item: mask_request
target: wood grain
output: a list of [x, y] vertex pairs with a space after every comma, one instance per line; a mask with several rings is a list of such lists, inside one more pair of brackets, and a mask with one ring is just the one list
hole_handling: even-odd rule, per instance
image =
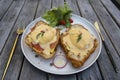
[[77, 74], [78, 80], [103, 80], [103, 78], [101, 76], [99, 69], [97, 65], [98, 65], [96, 61], [91, 67], [82, 72]]
[[10, 7], [13, 2], [13, 0], [1, 0], [0, 3], [0, 22], [2, 18], [6, 12]]
[[24, 64], [22, 70], [21, 75], [19, 80], [47, 80], [47, 78], [46, 73], [38, 69], [32, 65], [25, 59], [23, 63]]
[[[22, 27], [21, 28], [25, 26], [31, 21], [32, 21], [35, 13], [35, 9], [37, 5], [37, 2], [33, 2], [29, 0], [28, 0], [26, 1], [24, 7], [22, 4], [23, 8], [24, 9], [22, 9], [18, 18], [15, 24], [13, 30], [12, 28], [11, 34], [10, 34], [5, 46], [2, 52], [2, 55], [0, 57], [2, 58], [0, 58], [2, 62], [2, 65], [0, 65], [0, 68], [3, 68], [1, 69], [0, 70], [4, 70], [3, 66], [4, 67], [6, 62], [9, 55], [9, 53], [11, 49], [10, 46], [11, 48], [16, 35], [16, 31], [18, 27]], [[20, 72], [22, 65], [24, 56], [23, 55], [21, 49], [20, 43], [21, 39], [19, 39], [15, 52], [10, 65], [5, 78], [7, 80], [17, 80], [19, 77]], [[4, 71], [0, 71], [2, 75], [2, 73]], [[24, 2], [23, 0], [22, 2]], [[32, 7], [31, 5], [32, 3]]]
[[[108, 28], [107, 25], [109, 25], [111, 27], [109, 28], [109, 33], [108, 33], [108, 29], [104, 29], [104, 31], [106, 31], [107, 36], [105, 36], [104, 33], [103, 36], [105, 36], [104, 38], [105, 38], [105, 42], [108, 48], [108, 50], [107, 52], [112, 64], [113, 64], [114, 68], [117, 68], [115, 69], [116, 72], [119, 72], [120, 71], [120, 64], [117, 63], [120, 61], [120, 58], [119, 58], [120, 57], [119, 55], [119, 52], [118, 49], [116, 50], [116, 48], [114, 48], [115, 47], [115, 43], [114, 43], [115, 41], [114, 41], [114, 38], [112, 38], [109, 33], [113, 33], [114, 34], [114, 32], [110, 32], [111, 31], [117, 30], [118, 28], [115, 28], [115, 26], [112, 26], [113, 24], [111, 26], [109, 25], [109, 19], [108, 18], [106, 19], [106, 18], [104, 18], [105, 20], [103, 21], [102, 19], [102, 22], [104, 22], [105, 25], [103, 25], [103, 29], [105, 27]], [[105, 12], [103, 6], [101, 5], [102, 8], [103, 9], [103, 11], [102, 11], [104, 14], [107, 14], [107, 12], [106, 11]], [[106, 20], [107, 21], [108, 20], [108, 22], [104, 22]], [[118, 31], [118, 34], [119, 34], [119, 31]], [[120, 38], [117, 36], [117, 38]], [[99, 17], [100, 15], [98, 16]], [[114, 29], [113, 28], [114, 27]], [[107, 37], [108, 36], [108, 38]], [[100, 2], [99, 3], [100, 3]], [[92, 3], [91, 4], [92, 4]], [[100, 5], [100, 4], [99, 4]], [[98, 6], [98, 5], [97, 6]], [[102, 16], [102, 15], [101, 15]], [[110, 18], [110, 17], [109, 17]], [[117, 26], [116, 26], [117, 27]], [[116, 34], [116, 33], [115, 33]], [[114, 36], [115, 37], [115, 36]], [[117, 41], [116, 41], [117, 42]], [[116, 46], [117, 46], [117, 45]], [[114, 53], [114, 54], [113, 54]]]
[[64, 0], [52, 0], [52, 4], [51, 2], [52, 5], [51, 6], [52, 8], [60, 6], [63, 6], [64, 4]]
[[100, 57], [98, 58], [98, 62], [100, 67], [101, 73], [102, 71], [102, 75], [104, 79], [105, 80], [119, 80], [120, 78], [120, 77], [116, 75], [119, 74], [115, 72], [113, 67], [112, 66], [112, 65], [108, 57], [108, 55], [107, 55], [105, 50], [103, 46]]
[[[21, 70], [20, 78], [18, 79], [23, 80], [27, 80], [25, 79], [32, 80], [46, 80], [47, 78], [47, 74], [44, 72], [36, 68], [32, 65], [25, 59], [23, 63], [22, 72]], [[34, 16], [32, 16], [33, 20], [36, 18], [41, 16], [46, 10], [50, 9], [51, 3], [50, 5], [51, 1], [52, 0], [46, 1], [48, 0], [40, 0], [37, 2], [37, 6], [33, 8], [35, 9], [32, 10], [35, 10]], [[31, 3], [31, 4], [36, 3], [36, 1], [32, 2]], [[30, 15], [29, 16], [30, 18]]]
[[[116, 63], [120, 62], [118, 61], [120, 60], [118, 55], [115, 49], [114, 48], [114, 47], [111, 42], [104, 29], [100, 23], [94, 11], [91, 6], [87, 0], [82, 1], [84, 0], [80, 1], [78, 1], [82, 15], [86, 18], [88, 19], [86, 20], [88, 20], [92, 23], [94, 24], [95, 21], [99, 22], [99, 25], [104, 38], [105, 38], [105, 43], [106, 43], [109, 50], [108, 52], [107, 50], [108, 55], [113, 57], [112, 58], [112, 59], [109, 57], [111, 61], [113, 64], [113, 66], [115, 66], [118, 71], [119, 69], [119, 67], [120, 65]], [[83, 4], [82, 5], [82, 3], [83, 3]], [[87, 15], [88, 15], [88, 16], [87, 17]], [[109, 54], [109, 52], [110, 52], [110, 53]], [[114, 53], [114, 54], [113, 55], [113, 53]], [[113, 63], [113, 62], [114, 62], [115, 63]]]
[[[10, 7], [9, 9], [4, 16], [0, 22], [0, 38], [1, 36], [0, 42], [1, 44], [0, 49], [0, 53], [2, 49], [3, 48], [6, 41], [8, 37], [11, 30], [12, 30], [13, 26], [15, 23], [21, 9], [24, 3], [24, 0], [19, 0], [21, 1], [17, 0], [19, 1], [13, 1], [13, 3]], [[1, 56], [1, 52], [0, 54]]]
[[74, 14], [79, 15], [80, 15], [79, 9], [78, 9], [77, 5], [76, 0], [65, 0], [73, 11]]
[[111, 0], [101, 0], [101, 1], [106, 9], [115, 21], [119, 26], [120, 28], [120, 11], [117, 7], [116, 9], [115, 3], [114, 5]]
[[90, 0], [90, 2], [92, 5], [94, 9], [102, 24], [104, 28], [104, 29], [112, 42], [112, 43], [117, 51], [119, 56], [120, 56], [120, 43], [118, 43], [120, 39], [120, 34], [119, 36], [120, 31], [119, 27], [117, 25], [109, 14], [99, 0], [98, 1], [94, 0]]
[[[24, 0], [20, 0], [22, 1], [17, 1], [13, 2], [13, 3], [10, 8], [7, 12], [4, 17], [0, 23], [1, 26], [0, 29], [2, 34], [0, 34], [1, 37], [0, 42], [1, 46], [0, 47], [1, 50], [3, 47], [4, 49], [2, 51], [2, 53], [0, 49], [1, 54], [0, 57], [0, 79], [1, 79], [5, 66], [8, 58], [13, 44], [12, 44], [15, 38], [16, 35], [13, 36], [13, 35], [12, 34], [13, 37], [12, 37], [10, 41], [12, 42], [9, 42], [9, 40], [7, 44], [7, 41], [5, 47], [4, 44], [8, 37], [10, 33], [10, 31], [12, 28], [17, 17], [18, 16], [21, 9], [24, 3]], [[11, 16], [12, 18], [13, 19], [10, 18]], [[9, 21], [12, 20], [11, 22]], [[14, 37], [14, 39], [12, 38]]]
[[49, 75], [49, 80], [57, 80], [55, 79], [60, 80], [77, 80], [76, 77], [76, 75], [63, 75], [65, 76], [57, 75]]
[[39, 3], [38, 8], [36, 13], [35, 18], [37, 18], [41, 16], [47, 11], [50, 9], [51, 9], [51, 0], [46, 1], [48, 0], [43, 1], [45, 0], [40, 0]]

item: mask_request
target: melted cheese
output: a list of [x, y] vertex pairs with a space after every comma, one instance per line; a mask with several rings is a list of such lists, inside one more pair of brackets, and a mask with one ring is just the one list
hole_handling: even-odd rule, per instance
[[[35, 44], [36, 43], [45, 44], [51, 41], [54, 37], [56, 33], [56, 29], [53, 28], [47, 25], [42, 24], [38, 26], [35, 28], [36, 29], [32, 31], [31, 34], [31, 38]], [[39, 36], [37, 39], [37, 35], [42, 31], [46, 32], [42, 35], [44, 36]]]
[[[72, 42], [77, 48], [81, 49], [85, 49], [88, 44], [89, 47], [90, 43], [90, 42], [93, 36], [85, 29], [81, 27], [74, 27], [76, 28], [71, 28], [69, 31], [70, 38]], [[77, 41], [79, 34], [83, 34], [81, 36], [82, 38], [78, 41]]]
[[[86, 54], [87, 56], [88, 51], [92, 49], [94, 45], [94, 39], [93, 35], [90, 34], [89, 31], [88, 31], [85, 29], [81, 27], [73, 27], [69, 30], [70, 31], [65, 33], [66, 35], [68, 33], [68, 35], [67, 35], [63, 38], [63, 41], [66, 46], [69, 51], [70, 49], [71, 54], [70, 52], [71, 56], [74, 52], [75, 56], [80, 55], [81, 58], [85, 56]], [[80, 33], [82, 33], [82, 37], [78, 43], [77, 41], [78, 37]]]
[[43, 53], [47, 54], [45, 55], [50, 55], [50, 52], [54, 50], [50, 48], [50, 44], [56, 41], [57, 40], [57, 36], [56, 36], [53, 38], [54, 39], [49, 42], [45, 44], [40, 44], [40, 46], [44, 49]]
[[[38, 26], [30, 33], [29, 38], [30, 40], [31, 38], [32, 43], [37, 44], [39, 44], [41, 48], [45, 49], [44, 50], [43, 53], [47, 54], [45, 55], [50, 55], [50, 52], [54, 50], [50, 48], [50, 44], [55, 42], [57, 39], [56, 33], [56, 29], [51, 27], [47, 25], [42, 24]], [[37, 36], [41, 31], [45, 31], [44, 32], [43, 36], [38, 36], [38, 39]]]

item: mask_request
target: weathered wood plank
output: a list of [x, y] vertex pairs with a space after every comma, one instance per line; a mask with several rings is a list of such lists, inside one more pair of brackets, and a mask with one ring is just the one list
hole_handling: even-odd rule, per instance
[[[9, 9], [6, 13], [3, 18], [0, 22], [0, 38], [1, 36], [0, 43], [1, 43], [0, 48], [0, 53], [6, 41], [13, 26], [16, 21], [17, 17], [18, 16], [23, 4], [24, 4], [24, 0], [19, 0], [17, 1], [13, 1], [13, 3]], [[1, 56], [1, 52], [0, 54]]]
[[[1, 49], [2, 49], [5, 42], [8, 37], [10, 31], [13, 26], [16, 19], [24, 3], [24, 0], [20, 0], [22, 1], [14, 1], [7, 13], [5, 15], [3, 19], [5, 20], [3, 21], [1, 21], [0, 24], [1, 28], [0, 26], [0, 37], [1, 35], [0, 44], [1, 44], [0, 49], [1, 54], [0, 57], [0, 80], [2, 75], [2, 74], [5, 67], [5, 65], [7, 61], [12, 45], [11, 47], [12, 44], [10, 44], [4, 47], [3, 51], [1, 53]], [[13, 22], [9, 22], [10, 20], [14, 21]], [[10, 16], [14, 18], [11, 19], [10, 17]], [[15, 16], [12, 16], [13, 15]]]
[[105, 50], [104, 46], [103, 46], [100, 57], [99, 57], [97, 61], [98, 61], [101, 71], [102, 75], [104, 79], [105, 80], [119, 80], [120, 78], [120, 76], [118, 77], [116, 72], [115, 72], [109, 59], [106, 53], [107, 53]]
[[46, 72], [45, 74], [44, 72], [39, 70], [35, 67], [32, 65], [31, 65], [25, 58], [23, 67], [20, 78], [19, 80], [47, 80]]
[[77, 0], [78, 4], [78, 6], [80, 9], [82, 17], [84, 17], [85, 18], [93, 24], [94, 24], [95, 21], [99, 21], [96, 17], [96, 15], [93, 10], [88, 1], [89, 0]]
[[1, 0], [0, 3], [0, 20], [1, 20], [7, 10], [8, 10], [11, 5], [13, 1], [14, 0]]
[[[0, 80], [2, 75], [2, 74], [6, 64], [9, 54], [11, 50], [11, 48], [15, 39], [16, 35], [16, 31], [18, 27], [23, 27], [27, 25], [28, 23], [32, 21], [34, 17], [35, 11], [37, 5], [37, 1], [34, 1], [34, 2], [30, 0], [28, 0], [24, 3], [26, 4], [24, 5], [22, 10], [21, 11], [19, 16], [15, 24], [13, 30], [12, 28], [11, 34], [10, 34], [5, 46], [2, 52], [2, 55], [0, 57], [0, 62], [1, 60], [0, 67]], [[15, 51], [10, 65], [6, 75], [5, 80], [17, 80], [19, 77], [20, 71], [22, 66], [23, 58], [24, 58], [21, 50], [20, 41], [21, 40], [20, 38], [17, 44], [16, 50]], [[22, 2], [24, 2], [23, 0]]]
[[[103, 80], [100, 74], [100, 72], [98, 66], [96, 65], [99, 65], [95, 62], [91, 67], [82, 72], [77, 74], [78, 80]], [[97, 66], [97, 67], [96, 68], [96, 66]]]
[[102, 23], [105, 30], [113, 44], [118, 53], [119, 57], [120, 55], [120, 43], [117, 43], [120, 41], [120, 37], [119, 33], [120, 35], [120, 30], [116, 23], [115, 23], [109, 14], [99, 0], [90, 0], [90, 2], [92, 5], [97, 15], [101, 21], [101, 23]]
[[120, 59], [115, 49], [114, 48], [114, 47], [111, 42], [106, 33], [104, 29], [100, 23], [96, 15], [88, 1], [89, 0], [81, 0], [79, 1], [78, 1], [82, 15], [86, 18], [88, 18], [86, 19], [90, 21], [90, 22], [94, 24], [95, 20], [96, 21], [99, 23], [101, 31], [105, 39], [105, 43], [106, 43], [110, 53], [107, 55], [112, 56], [112, 57], [113, 58], [109, 57], [111, 61], [112, 64], [114, 64], [112, 65], [116, 67], [116, 70], [119, 70], [120, 66], [119, 68], [120, 64], [117, 63], [120, 61]]
[[64, 0], [52, 0], [52, 9], [54, 7], [63, 6], [64, 4]]
[[49, 80], [76, 80], [76, 75], [63, 75], [65, 76], [57, 75], [49, 75]]
[[73, 11], [74, 14], [80, 15], [79, 10], [77, 7], [77, 5], [76, 0], [65, 0]]
[[[7, 71], [6, 75], [5, 75], [5, 79], [4, 80], [17, 80], [19, 76], [20, 70], [22, 65], [22, 61], [23, 61], [23, 56], [21, 52], [21, 46], [19, 46], [20, 45], [20, 37], [18, 41], [17, 46], [12, 59], [11, 62]], [[12, 45], [11, 43], [13, 43], [13, 40], [15, 38], [11, 37], [9, 38], [9, 42], [7, 42], [5, 48], [2, 53], [4, 54], [5, 58], [7, 57], [8, 58], [9, 55], [6, 54], [6, 53], [10, 53], [10, 51], [7, 51], [6, 47], [7, 48], [7, 46], [9, 46], [8, 49], [9, 47], [13, 47], [8, 45]], [[6, 64], [2, 64], [2, 67], [4, 67], [4, 68], [2, 68], [2, 74], [4, 69], [5, 69]], [[2, 63], [6, 63], [8, 59], [6, 59]], [[13, 32], [13, 34], [17, 34]], [[13, 38], [12, 40], [10, 40], [11, 38]], [[3, 57], [1, 59], [4, 59]], [[13, 35], [14, 37], [15, 35]], [[1, 73], [0, 75], [2, 75]], [[1, 69], [1, 66], [0, 66]], [[1, 76], [0, 77], [1, 77]]]
[[39, 2], [38, 10], [37, 8], [36, 17], [35, 15], [36, 18], [42, 16], [45, 12], [51, 8], [51, 0], [47, 1], [41, 0]]
[[114, 19], [119, 26], [120, 26], [120, 10], [113, 4], [111, 0], [101, 0], [101, 1], [106, 9], [107, 9], [109, 13]]
[[[31, 80], [29, 79], [34, 80], [46, 80], [47, 78], [47, 74], [44, 72], [36, 68], [32, 65], [25, 59], [23, 63], [23, 66], [20, 77], [20, 80], [27, 80], [25, 79]], [[50, 0], [46, 2], [45, 0], [41, 0], [37, 2], [38, 4], [38, 6], [36, 8], [36, 13], [34, 15], [34, 19], [41, 16], [46, 10], [50, 9], [51, 5], [50, 2], [51, 4], [51, 0]]]

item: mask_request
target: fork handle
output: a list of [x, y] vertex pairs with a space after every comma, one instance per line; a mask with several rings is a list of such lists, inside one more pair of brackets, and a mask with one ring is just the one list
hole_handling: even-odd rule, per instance
[[19, 37], [19, 34], [18, 34], [14, 42], [12, 49], [10, 53], [9, 60], [8, 58], [7, 64], [4, 70], [4, 72], [2, 76], [2, 80], [4, 80], [4, 78], [6, 74], [8, 68], [12, 58], [16, 45], [17, 42]]

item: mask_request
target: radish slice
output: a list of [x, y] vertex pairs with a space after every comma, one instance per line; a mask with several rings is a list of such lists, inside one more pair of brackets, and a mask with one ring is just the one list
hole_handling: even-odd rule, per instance
[[53, 62], [52, 62], [55, 67], [61, 69], [59, 68], [64, 68], [67, 64], [68, 62], [65, 56], [63, 55], [56, 55], [53, 60]]

